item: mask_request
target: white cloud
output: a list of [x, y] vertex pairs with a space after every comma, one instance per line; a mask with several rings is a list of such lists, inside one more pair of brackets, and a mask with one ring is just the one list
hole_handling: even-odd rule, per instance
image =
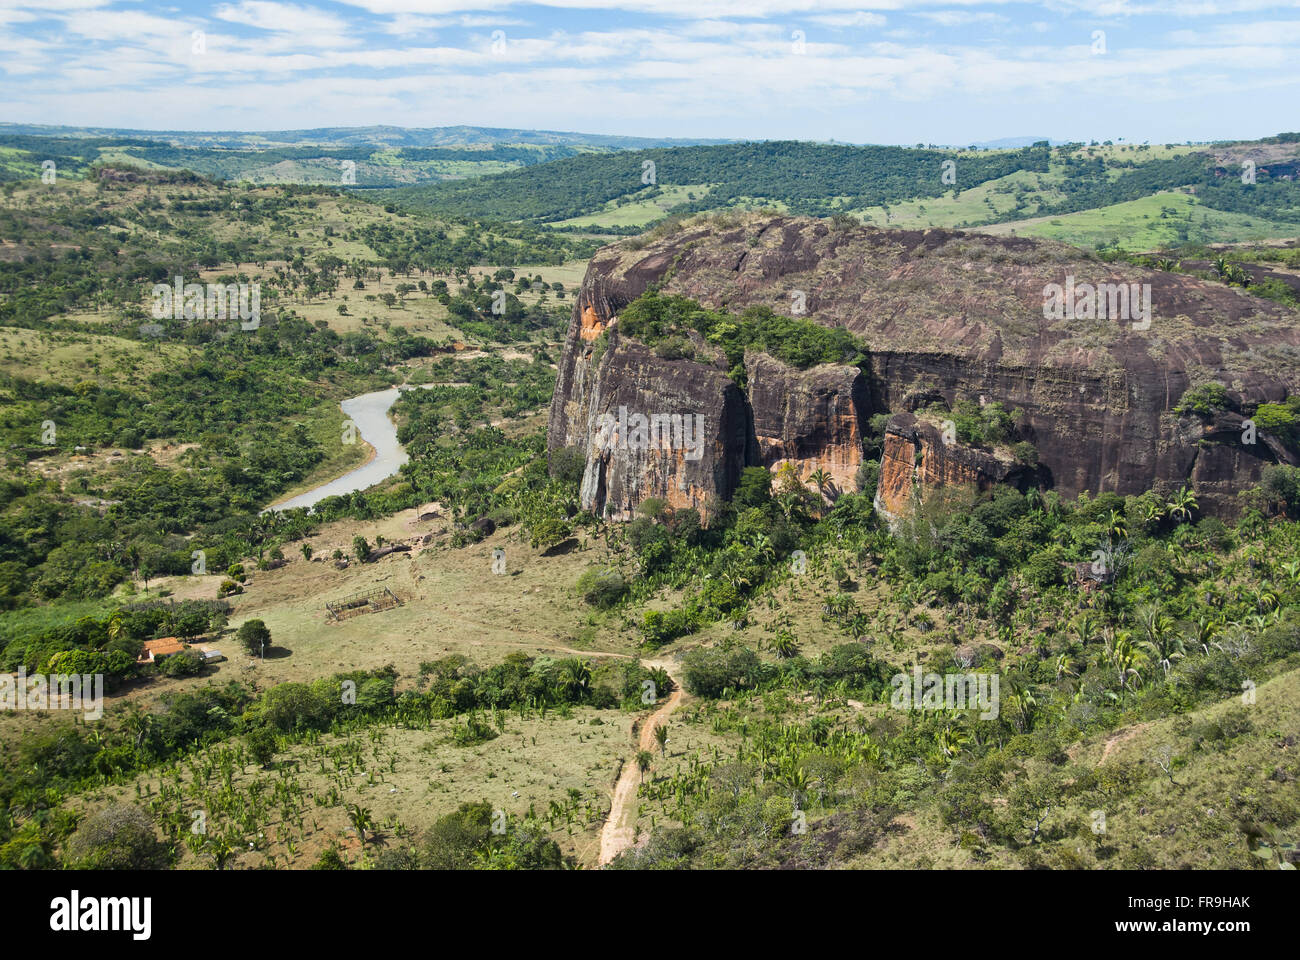
[[217, 7], [213, 14], [219, 19], [233, 23], [246, 25], [269, 31], [302, 33], [302, 32], [341, 33], [349, 29], [348, 22], [339, 17], [316, 8], [262, 0], [243, 0], [236, 4], [223, 4]]
[[1272, 45], [1300, 45], [1300, 20], [1288, 21], [1269, 21], [1249, 23], [1222, 24], [1203, 31], [1183, 30], [1173, 32], [1169, 38], [1172, 43], [1183, 45], [1212, 45], [1217, 46], [1241, 44]]
[[807, 18], [812, 22], [827, 26], [839, 28], [876, 28], [883, 27], [887, 22], [885, 17], [879, 14], [857, 11], [850, 13], [811, 16]]
[[1006, 22], [1007, 18], [1001, 15], [986, 11], [943, 10], [945, 11], [919, 12], [918, 16], [945, 27], [953, 27], [992, 22]]

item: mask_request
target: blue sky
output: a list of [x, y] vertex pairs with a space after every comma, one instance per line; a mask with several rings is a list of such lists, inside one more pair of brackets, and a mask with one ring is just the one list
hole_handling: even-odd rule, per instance
[[889, 143], [966, 143], [1014, 136], [1166, 142], [1253, 137], [1300, 128], [1300, 0], [751, 0], [555, 0], [539, 4], [499, 0], [349, 0], [342, 2], [79, 0], [0, 0], [0, 120], [159, 129], [273, 129], [380, 124], [423, 126], [463, 124], [670, 137], [788, 138]]

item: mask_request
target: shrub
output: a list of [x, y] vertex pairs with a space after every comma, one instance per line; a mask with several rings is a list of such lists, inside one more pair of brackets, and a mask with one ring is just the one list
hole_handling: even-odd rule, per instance
[[169, 677], [179, 677], [196, 675], [202, 671], [205, 662], [201, 653], [191, 649], [186, 649], [165, 658], [160, 666], [161, 673]]
[[608, 609], [617, 605], [628, 594], [628, 586], [624, 577], [619, 571], [608, 568], [591, 567], [579, 577], [576, 587], [586, 603], [599, 609]]
[[274, 732], [265, 726], [252, 729], [244, 735], [244, 741], [254, 762], [265, 768], [272, 760], [276, 751], [277, 743]]
[[1225, 386], [1216, 382], [1210, 382], [1186, 390], [1174, 410], [1180, 415], [1189, 415], [1210, 416], [1217, 410], [1228, 409], [1228, 402]]
[[667, 611], [647, 611], [644, 617], [642, 628], [645, 644], [658, 647], [693, 632], [698, 624], [695, 617], [686, 610], [679, 608]]
[[67, 850], [69, 865], [83, 869], [124, 870], [152, 870], [167, 867], [169, 860], [168, 848], [156, 836], [153, 823], [145, 812], [131, 804], [117, 804], [108, 807], [88, 818], [71, 837]]
[[754, 651], [743, 646], [729, 650], [699, 648], [687, 654], [683, 662], [683, 677], [685, 689], [695, 696], [715, 698], [723, 695], [726, 690], [734, 691], [754, 688], [761, 677], [761, 665]]

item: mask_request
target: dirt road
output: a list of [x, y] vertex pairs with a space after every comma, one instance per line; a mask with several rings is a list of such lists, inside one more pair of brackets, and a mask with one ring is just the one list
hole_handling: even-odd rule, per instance
[[598, 864], [604, 866], [632, 844], [635, 838], [635, 809], [637, 792], [641, 775], [635, 761], [635, 753], [644, 750], [653, 751], [657, 744], [654, 737], [654, 730], [665, 722], [679, 704], [682, 696], [681, 678], [674, 672], [674, 665], [667, 661], [642, 660], [642, 665], [648, 669], [661, 668], [668, 671], [674, 682], [674, 689], [667, 699], [640, 725], [636, 751], [624, 764], [614, 788], [610, 812], [601, 832]]

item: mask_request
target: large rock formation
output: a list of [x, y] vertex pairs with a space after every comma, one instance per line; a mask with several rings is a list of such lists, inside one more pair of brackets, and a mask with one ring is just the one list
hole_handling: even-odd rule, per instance
[[[1300, 381], [1300, 322], [1292, 312], [1240, 290], [1186, 276], [1106, 262], [1061, 244], [938, 230], [904, 231], [835, 227], [827, 221], [752, 215], [694, 222], [648, 244], [640, 238], [606, 247], [594, 256], [576, 300], [550, 414], [549, 445], [584, 451], [583, 507], [623, 517], [647, 496], [705, 508], [712, 499], [729, 497], [743, 466], [794, 461], [802, 474], [824, 468], [838, 487], [852, 489], [866, 420], [873, 414], [910, 412], [934, 401], [996, 401], [1023, 413], [1022, 435], [1037, 448], [1040, 466], [1033, 480], [1070, 498], [1083, 491], [1129, 494], [1192, 483], [1203, 508], [1229, 514], [1266, 464], [1291, 455], [1271, 437], [1244, 445], [1239, 414], [1224, 411], [1205, 421], [1173, 412], [1188, 387], [1217, 380], [1237, 410], [1284, 399]], [[869, 359], [861, 371], [836, 365], [797, 371], [761, 354], [746, 356], [747, 395], [730, 382], [722, 358], [699, 340], [695, 360], [663, 359], [617, 332], [617, 314], [651, 284], [731, 312], [761, 304], [785, 314], [799, 301], [814, 322], [847, 328], [866, 342]], [[925, 427], [898, 421], [886, 438], [885, 486], [903, 485], [903, 443], [919, 444], [921, 459], [905, 483], [1024, 481], [996, 456], [935, 447]], [[678, 451], [617, 449], [595, 442], [600, 415], [615, 413], [620, 405], [646, 413], [691, 413], [705, 417], [705, 451], [699, 460], [685, 460]], [[1045, 289], [1050, 283], [1080, 290], [1082, 284], [1150, 284], [1150, 318], [1096, 319], [1083, 309], [1045, 317]]]
[[[610, 348], [583, 373], [574, 399], [564, 401], [559, 417], [575, 416], [575, 425], [563, 427], [567, 444], [585, 449], [587, 462], [580, 492], [583, 507], [616, 519], [628, 519], [640, 502], [658, 497], [674, 508], [694, 507], [707, 515], [712, 497], [731, 495], [743, 468], [756, 462], [752, 417], [742, 391], [727, 377], [725, 370], [688, 360], [664, 360], [634, 341], [620, 342], [614, 327], [610, 333]], [[639, 442], [632, 419], [636, 416], [666, 418], [668, 430], [655, 430], [654, 442]], [[681, 432], [676, 443], [673, 428]]]
[[910, 508], [914, 497], [923, 496], [927, 489], [941, 486], [964, 485], [983, 490], [995, 483], [1010, 483], [1023, 487], [1035, 480], [1037, 471], [996, 450], [986, 450], [958, 443], [950, 434], [946, 439], [940, 426], [921, 420], [909, 413], [899, 413], [890, 419], [885, 435], [875, 504], [877, 511], [890, 518], [901, 516]]

